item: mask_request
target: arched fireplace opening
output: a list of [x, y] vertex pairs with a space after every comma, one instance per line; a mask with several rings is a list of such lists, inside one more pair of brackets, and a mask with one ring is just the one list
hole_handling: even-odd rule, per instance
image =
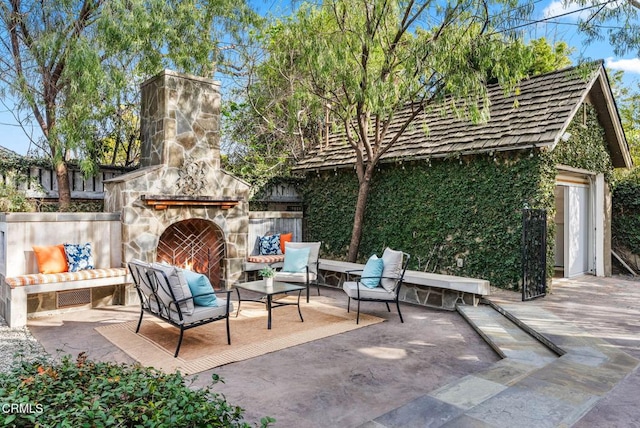
[[166, 262], [176, 266], [192, 270], [206, 275], [215, 289], [224, 288], [224, 277], [225, 241], [223, 233], [216, 224], [208, 220], [200, 219], [188, 219], [171, 224], [160, 236], [157, 248], [156, 257], [157, 262]]

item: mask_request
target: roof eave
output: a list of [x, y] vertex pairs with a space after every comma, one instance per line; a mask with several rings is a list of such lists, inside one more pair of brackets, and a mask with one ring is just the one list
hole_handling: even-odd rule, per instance
[[628, 145], [617, 106], [614, 98], [606, 71], [602, 63], [598, 69], [597, 81], [593, 83], [598, 83], [597, 89], [594, 93], [602, 98], [603, 104], [598, 103], [594, 104], [602, 121], [606, 122], [608, 117], [611, 123], [603, 123], [606, 138], [610, 148], [613, 166], [617, 168], [633, 168], [633, 162]]

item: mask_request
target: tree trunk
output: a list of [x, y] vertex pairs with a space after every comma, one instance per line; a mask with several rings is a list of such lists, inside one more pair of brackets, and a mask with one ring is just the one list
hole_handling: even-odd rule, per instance
[[374, 170], [373, 166], [367, 166], [363, 175], [362, 180], [359, 180], [359, 186], [353, 225], [352, 234], [347, 261], [350, 262], [356, 262], [362, 235], [362, 230], [365, 212], [370, 189], [370, 185]]
[[65, 160], [61, 160], [56, 163], [56, 174], [58, 187], [59, 199], [59, 206], [58, 210], [62, 212], [69, 211], [70, 207], [71, 197], [70, 187], [67, 164]]

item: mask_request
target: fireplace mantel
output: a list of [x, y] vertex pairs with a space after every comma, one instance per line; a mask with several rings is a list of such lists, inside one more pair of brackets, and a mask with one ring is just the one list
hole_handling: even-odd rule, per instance
[[240, 199], [224, 197], [196, 196], [172, 195], [142, 195], [141, 199], [147, 206], [152, 206], [157, 210], [163, 210], [172, 207], [194, 206], [217, 207], [224, 210], [232, 208], [236, 206], [240, 203]]

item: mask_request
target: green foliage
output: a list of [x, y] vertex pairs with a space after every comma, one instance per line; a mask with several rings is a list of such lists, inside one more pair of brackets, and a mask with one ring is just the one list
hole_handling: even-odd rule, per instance
[[[496, 286], [508, 288], [517, 286], [520, 278], [521, 236], [522, 209], [524, 205], [549, 209], [553, 208], [553, 189], [549, 190], [542, 179], [553, 171], [546, 156], [529, 157], [527, 153], [519, 154], [505, 154], [495, 157], [480, 155], [456, 159], [408, 162], [381, 166], [373, 181], [364, 224], [364, 231], [359, 258], [362, 263], [372, 253], [380, 254], [387, 245], [411, 253], [411, 269], [489, 279]], [[304, 189], [307, 230], [313, 240], [324, 241], [323, 252], [329, 257], [344, 258], [349, 241], [357, 183], [351, 171], [339, 171], [335, 173], [323, 173], [309, 180]], [[455, 262], [457, 258], [464, 258], [464, 266], [460, 269]]]
[[580, 18], [578, 24], [578, 29], [586, 35], [588, 44], [605, 40], [613, 47], [616, 56], [623, 57], [627, 52], [640, 58], [640, 0], [628, 0], [603, 4], [592, 0], [572, 0], [567, 3], [574, 3], [581, 6], [589, 5], [594, 6], [589, 14]]
[[0, 174], [5, 176], [9, 175], [13, 175], [16, 182], [21, 182], [25, 180], [31, 167], [53, 168], [50, 159], [26, 156], [0, 154]]
[[634, 254], [640, 254], [640, 167], [640, 114], [640, 85], [634, 89], [620, 87], [621, 73], [616, 73], [611, 79], [617, 84], [613, 87], [617, 90], [616, 98], [621, 119], [625, 132], [634, 164], [633, 168], [628, 171], [616, 171], [616, 183], [612, 190], [612, 233], [614, 246], [621, 246], [629, 250]]
[[533, 76], [547, 73], [567, 67], [571, 65], [570, 55], [573, 53], [574, 49], [569, 47], [566, 42], [560, 41], [550, 45], [543, 36], [542, 38], [531, 40], [529, 46], [532, 52], [533, 62], [529, 69], [529, 75]]
[[560, 141], [553, 153], [553, 159], [555, 163], [583, 169], [594, 172], [604, 173], [607, 181], [611, 181], [613, 177], [613, 168], [605, 137], [604, 130], [600, 124], [597, 117], [597, 113], [592, 105], [584, 103], [576, 115], [574, 120], [567, 130], [571, 136], [567, 142]]
[[[368, 185], [380, 158], [396, 143], [415, 117], [423, 111], [437, 108], [448, 97], [456, 101], [451, 104], [458, 114], [477, 122], [487, 119], [488, 105], [486, 85], [488, 76], [500, 83], [506, 91], [513, 89], [519, 80], [525, 77], [530, 57], [527, 47], [511, 34], [510, 19], [526, 14], [528, 9], [510, 0], [477, 1], [473, 0], [457, 0], [444, 4], [428, 1], [411, 2], [378, 0], [333, 0], [317, 4], [304, 2], [293, 16], [278, 20], [268, 27], [264, 36], [268, 59], [258, 68], [259, 84], [277, 97], [275, 102], [262, 90], [254, 107], [263, 119], [281, 129], [297, 129], [297, 137], [305, 144], [303, 126], [315, 131], [315, 139], [305, 143], [315, 146], [320, 142], [319, 131], [327, 132], [330, 125], [339, 127], [353, 152], [360, 191], [352, 217], [353, 225], [349, 253], [350, 261], [357, 255]], [[413, 105], [412, 114], [395, 115], [409, 104]]]
[[[77, 201], [73, 200], [70, 204], [66, 212], [104, 212], [104, 200], [86, 201]], [[37, 202], [37, 212], [58, 212], [60, 211], [58, 203], [54, 201], [43, 201], [41, 200]]]
[[622, 85], [623, 72], [619, 71], [610, 75], [610, 79], [623, 128], [624, 130], [633, 162], [636, 166], [640, 165], [640, 81], [633, 87], [626, 87]]
[[0, 212], [32, 212], [36, 210], [35, 204], [31, 201], [27, 199], [23, 192], [19, 191], [13, 186], [8, 186], [4, 184], [0, 184]]
[[267, 266], [259, 270], [258, 275], [264, 278], [272, 278], [275, 276], [276, 270], [269, 266]]
[[616, 184], [613, 190], [612, 207], [612, 233], [615, 245], [621, 245], [627, 248], [635, 254], [640, 254], [640, 178], [637, 173], [628, 176]]
[[[2, 426], [22, 426], [109, 427], [113, 426], [164, 427], [251, 427], [242, 419], [243, 409], [229, 404], [221, 394], [214, 392], [210, 385], [201, 389], [189, 388], [181, 373], [165, 374], [152, 368], [146, 368], [136, 365], [95, 362], [89, 361], [83, 353], [75, 361], [69, 356], [65, 356], [57, 363], [40, 361], [24, 362], [7, 373], [0, 373], [0, 396], [3, 404], [31, 405], [32, 412], [2, 412]], [[274, 419], [267, 417], [261, 420], [261, 427], [267, 427]], [[217, 375], [212, 375], [212, 386], [220, 380]]]
[[[554, 190], [557, 164], [599, 172], [610, 178], [612, 166], [595, 110], [587, 105], [587, 126], [582, 124], [582, 113], [568, 128], [573, 137], [559, 143], [554, 151], [525, 151], [500, 153], [493, 156], [479, 155], [397, 163], [381, 165], [373, 179], [363, 226], [364, 233], [358, 258], [362, 263], [373, 253], [380, 254], [386, 245], [412, 254], [410, 269], [488, 279], [494, 286], [518, 289], [521, 275], [522, 210], [524, 206], [546, 209], [548, 214], [547, 260], [554, 260], [555, 214]], [[348, 169], [309, 175], [301, 188], [305, 202], [306, 229], [309, 239], [324, 241], [323, 253], [326, 257], [344, 259], [349, 243], [358, 184], [354, 173]], [[548, 276], [553, 275], [553, 263], [548, 263]], [[465, 260], [462, 269], [456, 265], [457, 258]]]
[[[134, 144], [137, 136], [126, 129], [126, 118], [141, 80], [166, 68], [209, 77], [216, 71], [229, 70], [231, 55], [219, 44], [220, 40], [236, 40], [255, 20], [255, 15], [242, 0], [135, 0], [89, 1], [49, 0], [45, 2], [29, 0], [20, 2], [0, 1], [0, 31], [4, 37], [0, 50], [0, 78], [7, 90], [0, 93], [18, 101], [13, 112], [21, 121], [39, 126], [43, 139], [33, 141], [64, 177], [67, 159], [77, 155], [81, 169], [88, 175], [95, 171], [111, 136], [116, 139], [109, 161], [125, 156], [125, 162], [132, 160], [132, 153], [121, 154], [119, 144]], [[63, 179], [59, 183], [61, 208], [65, 209], [70, 200], [68, 185]]]

